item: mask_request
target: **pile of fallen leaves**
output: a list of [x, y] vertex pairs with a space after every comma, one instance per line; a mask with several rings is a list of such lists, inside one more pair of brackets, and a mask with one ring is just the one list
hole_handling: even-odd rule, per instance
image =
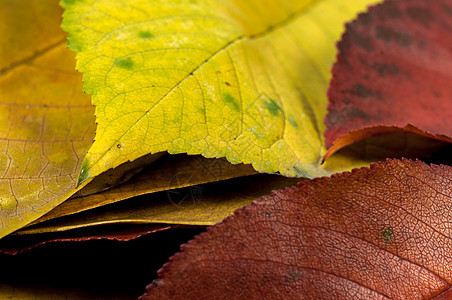
[[[60, 7], [56, 1], [0, 1], [0, 252], [17, 257], [42, 244], [108, 239], [128, 243], [143, 236], [170, 235], [174, 228], [212, 226], [189, 242], [161, 268], [141, 299], [300, 299], [349, 299], [353, 298], [444, 299], [452, 298], [452, 167], [452, 41], [452, 0], [417, 0], [383, 1], [369, 0], [175, 1], [63, 0]], [[20, 282], [0, 285], [0, 297], [11, 299], [46, 299], [59, 293], [51, 289], [30, 289]], [[102, 299], [102, 295], [63, 293], [71, 299]]]

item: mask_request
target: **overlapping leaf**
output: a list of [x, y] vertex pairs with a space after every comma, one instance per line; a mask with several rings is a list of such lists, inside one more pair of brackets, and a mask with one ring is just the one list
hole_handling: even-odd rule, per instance
[[328, 147], [338, 138], [329, 154], [342, 147], [368, 137], [393, 132], [409, 132], [452, 143], [452, 39], [446, 38], [452, 34], [452, 0], [441, 0], [432, 2], [415, 0], [411, 1], [388, 1], [371, 9], [347, 26], [347, 31], [339, 44], [338, 60], [333, 69], [333, 78], [329, 92], [330, 103], [326, 123], [328, 128], [325, 134]]
[[452, 281], [452, 222], [452, 167], [431, 165], [407, 160], [388, 160], [387, 162], [341, 174], [302, 183], [297, 187], [274, 192], [271, 196], [265, 197], [240, 210], [220, 224], [210, 228], [190, 242], [159, 271], [160, 278], [148, 287], [148, 291], [141, 299], [299, 299], [300, 295], [309, 299], [430, 299], [442, 293], [443, 299], [450, 298]]
[[169, 190], [164, 192], [146, 195], [137, 199], [133, 199], [113, 205], [109, 205], [96, 209], [65, 217], [52, 220], [24, 228], [16, 233], [22, 235], [38, 234], [52, 232], [57, 232], [110, 224], [174, 224], [197, 225], [214, 225], [233, 213], [233, 211], [250, 203], [255, 199], [268, 194], [273, 190], [296, 184], [299, 180], [295, 178], [290, 178], [274, 175], [263, 174], [203, 185], [193, 186], [183, 189]]
[[[120, 189], [104, 195], [86, 196], [109, 188], [128, 179], [141, 168], [157, 159], [162, 153], [145, 156], [131, 163], [122, 165], [98, 176], [80, 191], [74, 190], [76, 176], [79, 171], [81, 160], [92, 143], [94, 135], [94, 110], [87, 95], [81, 92], [81, 75], [73, 69], [75, 64], [74, 54], [66, 49], [66, 36], [60, 28], [62, 10], [55, 1], [30, 1], [0, 1], [0, 11], [2, 22], [0, 26], [0, 135], [0, 238], [40, 217], [72, 195], [87, 197], [95, 202], [79, 201], [76, 207], [69, 202], [57, 210], [64, 214], [87, 209], [113, 201], [117, 201], [153, 191], [151, 187], [142, 182], [138, 189], [135, 185], [126, 192]], [[230, 166], [224, 175], [228, 178], [254, 173], [251, 169], [242, 165]], [[221, 175], [217, 179], [207, 176], [203, 179], [197, 178], [205, 182], [222, 179]], [[170, 188], [169, 182], [161, 182], [159, 189]], [[174, 166], [169, 165], [167, 170], [168, 174]], [[52, 214], [45, 218], [52, 218]]]
[[[80, 212], [127, 199], [141, 195], [166, 191], [189, 186], [197, 186], [202, 184], [255, 174], [256, 173], [251, 166], [242, 164], [234, 165], [229, 163], [224, 159], [207, 159], [197, 156], [175, 156], [159, 161], [138, 174], [126, 183], [119, 185], [101, 193], [91, 194], [72, 198], [64, 202], [31, 224], [33, 224]], [[231, 212], [235, 209], [236, 205], [232, 205], [228, 212]], [[85, 192], [85, 188], [79, 192]]]
[[81, 93], [81, 76], [74, 69], [74, 56], [66, 47], [65, 34], [59, 29], [61, 10], [54, 1], [0, 1], [0, 8], [0, 102], [0, 238], [41, 216], [73, 194], [76, 176], [82, 159], [92, 142], [95, 127], [92, 107], [88, 96]]
[[105, 226], [91, 227], [87, 229], [63, 231], [64, 232], [54, 232], [46, 234], [35, 234], [31, 235], [15, 233], [4, 238], [0, 242], [0, 253], [15, 255], [29, 250], [36, 247], [51, 243], [60, 242], [83, 242], [93, 240], [102, 240], [129, 241], [140, 237], [146, 235], [160, 231], [169, 229], [177, 226], [164, 224], [153, 224], [135, 225], [131, 226], [123, 225], [119, 228], [116, 226]]
[[98, 125], [95, 141], [84, 160], [80, 174], [79, 183], [108, 169], [146, 154], [164, 151], [175, 153], [201, 154], [206, 157], [225, 157], [232, 163], [250, 163], [260, 172], [279, 172], [285, 175], [311, 177], [362, 164], [343, 159], [327, 168], [320, 165], [323, 152], [323, 120], [326, 110], [326, 92], [335, 51], [334, 44], [342, 31], [344, 23], [369, 4], [377, 1], [302, 0], [296, 1], [169, 1], [138, 2], [90, 0], [86, 1], [61, 1], [65, 9], [63, 28], [69, 32], [69, 47], [77, 52], [77, 69], [84, 73], [84, 90], [92, 95]]

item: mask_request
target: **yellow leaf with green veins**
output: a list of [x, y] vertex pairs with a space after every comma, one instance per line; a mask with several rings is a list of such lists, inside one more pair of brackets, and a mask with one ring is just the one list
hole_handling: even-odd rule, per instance
[[311, 177], [324, 175], [357, 165], [340, 159], [327, 168], [321, 165], [321, 158], [325, 151], [323, 137], [327, 98], [326, 93], [330, 77], [330, 69], [335, 58], [335, 44], [343, 30], [345, 23], [376, 0], [348, 0], [226, 1], [203, 0], [195, 1], [156, 1], [64, 0], [60, 3], [65, 8], [63, 29], [69, 32], [69, 47], [77, 52], [77, 69], [84, 74], [84, 90], [92, 96], [92, 101], [96, 108], [97, 131], [95, 141], [83, 162], [78, 184], [111, 168], [149, 153], [161, 152], [199, 154], [208, 157], [225, 157], [232, 163], [251, 163], [259, 172], [279, 172], [284, 175]]

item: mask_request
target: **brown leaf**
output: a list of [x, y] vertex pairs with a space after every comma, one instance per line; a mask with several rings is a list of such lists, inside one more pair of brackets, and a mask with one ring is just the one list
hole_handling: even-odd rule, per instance
[[209, 229], [184, 246], [159, 272], [160, 279], [149, 285], [143, 299], [297, 299], [301, 298], [314, 299], [421, 299], [432, 298], [450, 289], [452, 282], [452, 222], [452, 168], [448, 166], [429, 166], [419, 161], [399, 160], [388, 160], [387, 162], [341, 174], [302, 183], [295, 187], [275, 192], [238, 211], [224, 222]]

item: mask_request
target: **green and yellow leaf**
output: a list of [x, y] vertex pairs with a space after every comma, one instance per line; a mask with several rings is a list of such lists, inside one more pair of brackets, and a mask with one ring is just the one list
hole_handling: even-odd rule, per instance
[[225, 157], [232, 163], [250, 163], [259, 172], [278, 172], [287, 176], [311, 177], [324, 175], [363, 164], [363, 161], [338, 158], [326, 167], [321, 165], [321, 159], [325, 151], [323, 136], [327, 100], [326, 93], [330, 76], [330, 69], [335, 58], [335, 44], [343, 30], [345, 23], [376, 0], [366, 0], [232, 1], [120, 1], [92, 0], [72, 1], [66, 0], [61, 2], [65, 9], [63, 27], [69, 34], [69, 48], [77, 52], [77, 69], [84, 74], [84, 90], [92, 96], [98, 126], [94, 143], [83, 161], [78, 184], [109, 169], [147, 154], [160, 152], [198, 154], [208, 157]]

